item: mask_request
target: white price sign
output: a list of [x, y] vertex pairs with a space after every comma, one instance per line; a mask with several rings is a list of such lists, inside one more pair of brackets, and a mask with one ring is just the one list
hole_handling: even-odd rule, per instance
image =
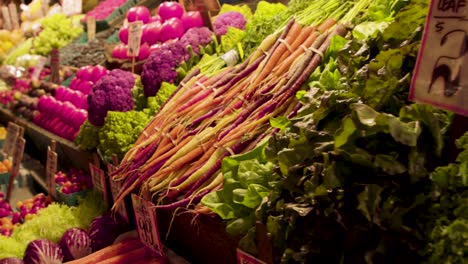
[[136, 22], [129, 23], [129, 36], [127, 54], [128, 56], [133, 57], [137, 56], [139, 52], [140, 48], [140, 43], [142, 35], [142, 28], [143, 24], [142, 21], [134, 21]]
[[47, 15], [49, 7], [49, 0], [42, 0], [41, 3], [41, 8], [43, 16], [44, 18]]
[[92, 178], [93, 184], [93, 188], [99, 192], [101, 192], [106, 203], [109, 203], [108, 198], [106, 184], [106, 180], [104, 171], [92, 163], [90, 163], [89, 166], [90, 171]]
[[19, 136], [23, 136], [21, 134], [21, 128], [17, 125], [13, 123], [10, 122], [8, 125], [6, 138], [3, 147], [3, 153], [8, 157], [10, 157], [14, 155], [15, 145]]
[[[123, 183], [121, 182], [123, 181], [115, 181], [111, 179], [110, 180], [110, 184], [112, 197], [115, 202], [116, 199], [118, 194], [122, 188]], [[117, 213], [124, 222], [128, 223], [129, 221], [127, 209], [124, 202], [123, 203], [117, 207]], [[107, 166], [111, 166], [113, 165], [109, 165]]]
[[13, 29], [19, 29], [20, 27], [18, 13], [16, 5], [14, 3], [10, 3], [8, 6], [10, 14], [11, 20], [11, 22]]
[[409, 99], [415, 101], [429, 104], [464, 115], [468, 115], [468, 21], [468, 3], [464, 0], [451, 1], [437, 0], [432, 0], [428, 15], [419, 53], [413, 77]]
[[89, 42], [95, 39], [96, 33], [96, 20], [94, 16], [90, 16], [86, 18], [87, 26], [87, 30], [88, 42]]
[[164, 256], [163, 246], [160, 240], [159, 232], [157, 224], [156, 211], [156, 207], [151, 202], [147, 201], [140, 197], [132, 193], [132, 200], [137, 228], [138, 234], [141, 242], [154, 254], [158, 256]]
[[63, 0], [62, 5], [62, 9], [64, 14], [68, 15], [72, 15], [79, 14], [82, 12], [82, 0]]
[[55, 143], [52, 144], [52, 149], [49, 145], [47, 152], [46, 173], [47, 182], [47, 186], [50, 198], [51, 197], [56, 197], [55, 179], [55, 175], [57, 171], [57, 165], [58, 157], [56, 152], [55, 151]]
[[19, 175], [20, 167], [21, 164], [24, 151], [25, 144], [25, 140], [23, 137], [19, 137], [15, 144], [15, 153], [13, 157], [13, 163], [12, 167], [9, 181], [7, 191], [7, 198], [9, 201], [12, 193], [14, 182], [18, 175]]
[[12, 25], [10, 16], [8, 7], [7, 6], [3, 6], [1, 7], [3, 22], [3, 28], [7, 30], [11, 30], [12, 29]]
[[21, 137], [22, 138], [18, 138], [15, 145], [15, 153], [13, 159], [12, 173], [11, 174], [16, 176], [19, 172], [22, 159], [24, 151], [25, 143], [25, 139]]

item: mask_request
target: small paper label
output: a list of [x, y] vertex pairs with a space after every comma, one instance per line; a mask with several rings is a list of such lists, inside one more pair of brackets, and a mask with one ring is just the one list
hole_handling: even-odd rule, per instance
[[50, 196], [55, 197], [56, 197], [56, 192], [55, 175], [57, 171], [57, 163], [58, 157], [56, 152], [52, 150], [49, 145], [47, 152], [46, 172], [47, 184], [48, 191]]
[[10, 157], [14, 155], [14, 150], [17, 139], [20, 135], [20, 132], [21, 128], [17, 125], [13, 123], [9, 123], [7, 127], [7, 133], [3, 149], [4, 154], [8, 157]]
[[260, 260], [245, 252], [240, 249], [237, 249], [237, 263], [240, 264], [266, 264], [266, 263]]
[[72, 15], [79, 14], [82, 12], [82, 0], [63, 0], [62, 9], [64, 14], [68, 15]]
[[129, 39], [128, 44], [127, 55], [131, 57], [135, 57], [139, 54], [141, 37], [142, 37], [142, 28], [143, 24], [142, 21], [134, 21], [136, 22], [129, 23]]
[[12, 26], [11, 19], [9, 12], [9, 10], [7, 6], [3, 6], [1, 7], [3, 22], [3, 28], [7, 30], [12, 30]]
[[156, 211], [156, 207], [150, 202], [143, 199], [136, 194], [132, 194], [132, 200], [135, 216], [137, 226], [137, 230], [141, 241], [146, 247], [150, 249], [152, 253], [158, 256], [164, 256], [163, 246], [160, 240], [159, 232], [157, 224]]
[[42, 57], [40, 57], [35, 67], [32, 75], [32, 79], [34, 80], [38, 80], [41, 73], [44, 67], [46, 62], [46, 58]]
[[47, 15], [48, 11], [49, 0], [42, 0], [41, 3], [42, 17], [45, 17]]
[[[110, 180], [111, 193], [114, 201], [116, 200], [116, 198], [122, 187], [122, 182], [120, 181], [115, 181], [111, 179]], [[117, 207], [117, 212], [120, 217], [124, 222], [128, 223], [129, 221], [127, 209], [124, 203], [121, 205]], [[112, 166], [113, 167], [112, 165], [108, 165], [108, 166]]]
[[89, 42], [95, 39], [96, 31], [96, 20], [94, 16], [90, 16], [88, 17], [87, 18], [87, 30], [88, 42]]
[[10, 177], [7, 188], [7, 199], [10, 200], [13, 188], [14, 183], [16, 179], [19, 174], [20, 166], [21, 164], [24, 151], [25, 144], [25, 140], [22, 136], [16, 141], [15, 146], [15, 153], [13, 159]]
[[89, 163], [89, 168], [91, 175], [93, 183], [93, 188], [99, 192], [101, 192], [106, 202], [109, 203], [107, 193], [106, 182], [105, 175], [104, 171], [92, 163]]
[[432, 0], [426, 22], [425, 30], [422, 41], [412, 81], [409, 99], [418, 102], [426, 103], [464, 115], [468, 116], [468, 50], [466, 47], [468, 40], [468, 23], [466, 23], [468, 16], [468, 4], [464, 1], [438, 1]]
[[13, 160], [12, 170], [11, 175], [13, 175], [15, 176], [19, 174], [20, 166], [21, 164], [24, 151], [25, 143], [25, 139], [21, 137], [22, 138], [18, 138], [15, 145], [15, 152]]
[[230, 50], [221, 56], [221, 59], [225, 61], [227, 66], [232, 66], [236, 65], [239, 59], [239, 54], [236, 49], [231, 49], [233, 50]]
[[54, 84], [59, 84], [60, 80], [60, 72], [59, 74], [60, 68], [60, 61], [59, 50], [57, 49], [52, 49], [51, 53], [50, 54], [50, 60], [51, 74], [50, 78], [51, 82], [56, 83]]
[[16, 5], [14, 3], [10, 3], [8, 6], [10, 14], [12, 27], [14, 29], [19, 29], [20, 27], [18, 13]]

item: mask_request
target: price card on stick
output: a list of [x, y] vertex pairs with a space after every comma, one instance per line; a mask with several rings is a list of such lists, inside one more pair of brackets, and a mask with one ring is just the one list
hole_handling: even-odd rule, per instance
[[51, 82], [56, 83], [54, 84], [59, 84], [60, 80], [60, 59], [59, 50], [55, 48], [51, 50], [50, 57], [50, 62], [51, 74], [50, 78]]
[[49, 195], [49, 199], [55, 199], [56, 195], [55, 180], [55, 175], [57, 171], [57, 167], [58, 159], [57, 153], [55, 152], [56, 148], [56, 144], [55, 140], [52, 140], [50, 146], [48, 146], [47, 155], [46, 168], [46, 172], [47, 186]]
[[67, 15], [71, 15], [80, 14], [82, 11], [82, 0], [63, 0], [62, 3], [62, 7], [63, 13]]
[[94, 16], [90, 16], [86, 18], [87, 26], [87, 30], [88, 42], [90, 42], [95, 39], [96, 33], [96, 20]]
[[16, 124], [11, 122], [9, 122], [7, 128], [7, 133], [2, 152], [8, 157], [10, 157], [14, 155], [14, 150], [16, 142], [18, 137], [22, 136], [22, 128]]
[[[112, 197], [114, 201], [114, 203], [116, 199], [118, 194], [122, 188], [122, 182], [120, 181], [115, 181], [111, 179], [110, 180], [110, 184]], [[127, 223], [129, 222], [128, 213], [125, 204], [124, 204], [117, 206], [117, 213], [121, 219], [122, 220]]]
[[11, 24], [13, 29], [19, 29], [20, 27], [18, 13], [16, 5], [14, 3], [10, 3], [8, 6], [10, 14], [11, 20]]
[[9, 12], [9, 10], [7, 6], [3, 6], [1, 7], [3, 22], [3, 28], [7, 30], [11, 30], [12, 28], [11, 18]]
[[135, 194], [132, 194], [132, 200], [137, 228], [138, 234], [141, 241], [154, 255], [159, 256], [165, 256], [159, 233], [156, 217], [156, 206], [152, 203], [146, 200]]
[[132, 57], [132, 73], [134, 73], [135, 57], [138, 56], [140, 48], [140, 43], [142, 35], [142, 28], [143, 24], [142, 21], [134, 21], [136, 22], [129, 23], [129, 35], [127, 52], [127, 56]]
[[129, 36], [127, 54], [129, 56], [134, 57], [138, 55], [140, 48], [140, 43], [142, 35], [142, 28], [143, 24], [142, 21], [134, 21], [136, 22], [129, 23]]
[[25, 143], [25, 138], [21, 137], [17, 139], [15, 146], [15, 152], [13, 158], [13, 162], [8, 185], [7, 194], [7, 200], [11, 200], [10, 199], [12, 193], [14, 182], [17, 177], [19, 174], [20, 167], [22, 160], [24, 151]]
[[256, 258], [249, 254], [238, 248], [237, 251], [237, 263], [240, 264], [266, 264], [266, 262], [264, 262]]
[[97, 156], [98, 155], [94, 155], [94, 162], [89, 163], [89, 168], [91, 175], [93, 183], [93, 188], [99, 192], [101, 192], [106, 203], [109, 204], [107, 188], [106, 183], [106, 179], [104, 171], [99, 167], [99, 160]]
[[409, 99], [418, 102], [426, 103], [438, 107], [452, 111], [462, 115], [468, 116], [468, 22], [468, 5], [467, 1], [440, 1], [432, 0], [428, 15], [426, 20], [426, 24], [412, 81]]
[[44, 18], [47, 15], [49, 7], [49, 0], [42, 0], [41, 3], [41, 8], [43, 16]]

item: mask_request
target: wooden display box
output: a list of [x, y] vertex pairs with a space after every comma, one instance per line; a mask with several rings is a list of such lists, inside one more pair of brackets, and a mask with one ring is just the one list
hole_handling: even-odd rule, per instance
[[[217, 216], [196, 214], [179, 210], [177, 216], [173, 217], [173, 211], [163, 210], [157, 210], [157, 220], [162, 242], [165, 246], [169, 248], [192, 263], [217, 264], [221, 263], [226, 264], [237, 264], [236, 251], [240, 237], [233, 237], [226, 233], [225, 226], [221, 218]], [[167, 236], [168, 230], [170, 234]]]

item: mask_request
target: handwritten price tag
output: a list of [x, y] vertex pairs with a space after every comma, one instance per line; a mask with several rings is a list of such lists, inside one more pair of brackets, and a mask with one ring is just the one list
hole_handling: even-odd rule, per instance
[[68, 15], [72, 15], [79, 14], [82, 12], [82, 0], [63, 0], [62, 9], [64, 14]]
[[[122, 182], [118, 181], [115, 181], [111, 179], [110, 180], [111, 193], [114, 200], [115, 201], [117, 196], [119, 192], [122, 188]], [[128, 213], [125, 204], [121, 204], [123, 205], [118, 206], [117, 211], [118, 214], [123, 221], [127, 223], [129, 222]]]
[[88, 42], [89, 42], [95, 39], [96, 31], [96, 20], [94, 16], [90, 16], [88, 17], [87, 18], [87, 30]]
[[414, 101], [426, 103], [464, 115], [468, 116], [468, 51], [466, 47], [468, 39], [468, 4], [464, 1], [441, 1], [432, 0], [426, 22], [425, 30], [422, 41], [413, 77], [409, 99]]
[[47, 15], [49, 6], [49, 0], [42, 0], [41, 3], [42, 16], [45, 17]]
[[25, 144], [25, 140], [22, 136], [16, 141], [15, 148], [15, 153], [13, 157], [13, 162], [10, 176], [7, 189], [7, 198], [9, 201], [12, 193], [13, 187], [15, 180], [19, 174], [21, 164], [23, 156]]
[[11, 20], [11, 22], [13, 29], [19, 29], [20, 27], [18, 13], [16, 5], [14, 3], [10, 3], [8, 6], [10, 14]]
[[266, 263], [260, 260], [245, 252], [238, 248], [237, 251], [237, 263], [240, 264], [266, 264]]
[[50, 79], [52, 83], [58, 84], [60, 81], [60, 59], [59, 50], [57, 49], [52, 49], [50, 55], [50, 64], [51, 74]]
[[106, 180], [104, 171], [92, 163], [89, 163], [89, 168], [91, 175], [93, 183], [94, 189], [102, 193], [104, 198], [107, 203], [109, 203], [108, 198], [106, 184]]
[[9, 157], [14, 155], [14, 151], [15, 145], [20, 134], [21, 128], [17, 125], [13, 123], [10, 122], [7, 127], [7, 133], [5, 141], [3, 148], [3, 151], [6, 156]]
[[25, 143], [25, 139], [21, 137], [21, 138], [18, 139], [15, 145], [15, 153], [13, 158], [12, 175], [18, 175], [22, 159], [24, 151]]
[[128, 56], [133, 57], [137, 56], [139, 52], [140, 48], [140, 43], [142, 35], [142, 28], [143, 24], [142, 21], [134, 21], [136, 22], [129, 23], [129, 36], [127, 54]]
[[3, 22], [3, 28], [7, 30], [11, 30], [12, 28], [11, 18], [9, 12], [9, 10], [7, 6], [3, 6], [1, 7]]
[[136, 195], [132, 193], [132, 201], [135, 215], [135, 219], [137, 224], [137, 230], [141, 241], [146, 247], [150, 249], [152, 253], [158, 256], [164, 256], [163, 246], [160, 240], [159, 232], [156, 220], [156, 208], [151, 202], [147, 201]]
[[55, 179], [55, 175], [57, 171], [57, 163], [58, 157], [54, 146], [51, 148], [49, 145], [47, 152], [46, 172], [47, 184], [48, 191], [50, 196], [52, 197], [56, 197]]

